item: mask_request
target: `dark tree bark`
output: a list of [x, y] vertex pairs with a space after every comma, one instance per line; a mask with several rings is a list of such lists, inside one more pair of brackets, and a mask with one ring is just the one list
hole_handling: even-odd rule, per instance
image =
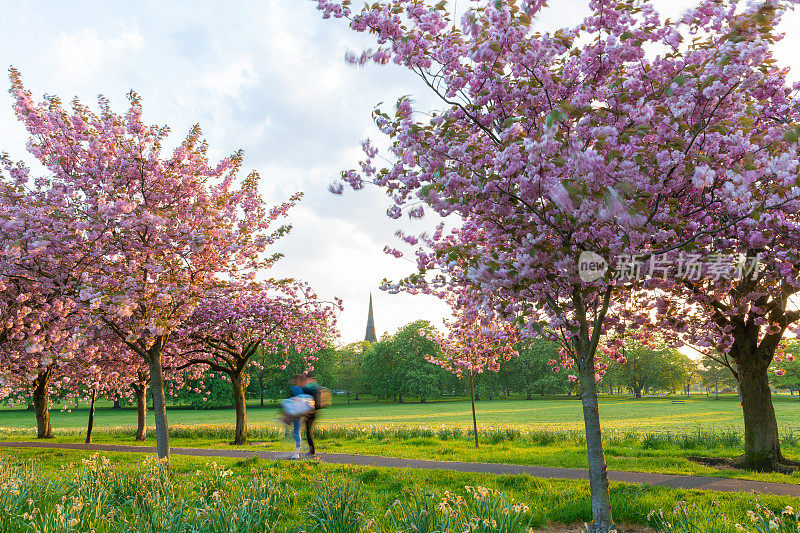
[[147, 400], [146, 396], [147, 392], [147, 383], [143, 382], [144, 383], [133, 384], [132, 387], [135, 393], [137, 402], [137, 430], [135, 438], [136, 441], [144, 441], [146, 437], [146, 432]]
[[166, 409], [163, 374], [163, 370], [161, 362], [161, 354], [164, 346], [167, 340], [165, 336], [158, 337], [148, 352], [148, 362], [150, 373], [150, 386], [153, 402], [153, 406], [156, 430], [156, 447], [159, 460], [164, 462], [166, 467], [169, 467], [170, 450], [169, 437]]
[[144, 339], [129, 341], [125, 332], [112, 322], [106, 320], [105, 322], [116, 335], [134, 352], [141, 357], [148, 364], [150, 379], [150, 386], [153, 403], [156, 431], [156, 448], [161, 467], [169, 471], [170, 466], [170, 456], [169, 433], [166, 411], [163, 370], [161, 356], [169, 338], [168, 334], [158, 335], [147, 349]]
[[739, 460], [739, 464], [748, 469], [763, 471], [781, 470], [780, 465], [788, 463], [781, 453], [777, 421], [774, 410], [768, 376], [769, 362], [761, 358], [748, 357], [742, 359], [737, 367], [742, 390], [742, 403], [745, 431], [745, 449], [744, 454]]
[[611, 287], [607, 288], [601, 302], [594, 303], [593, 318], [589, 320], [587, 310], [588, 306], [578, 286], [574, 286], [573, 305], [579, 329], [570, 340], [578, 371], [586, 439], [591, 502], [592, 506], [592, 522], [587, 533], [607, 533], [615, 528], [612, 518], [608, 475], [604, 452], [599, 414], [599, 408], [595, 375], [594, 358], [601, 335], [601, 327], [610, 303]]
[[112, 408], [115, 409], [121, 409], [120, 399], [119, 398], [115, 398], [114, 401]]
[[769, 316], [770, 322], [782, 325], [780, 330], [767, 335], [759, 342], [760, 326], [756, 325], [753, 320], [735, 322], [735, 327], [733, 331], [734, 342], [729, 351], [729, 355], [735, 363], [734, 375], [739, 382], [739, 389], [744, 422], [744, 453], [736, 462], [737, 466], [750, 470], [788, 472], [798, 465], [786, 459], [781, 452], [777, 420], [773, 406], [768, 373], [776, 350], [788, 324], [792, 321], [786, 313], [785, 309], [775, 308]]
[[34, 385], [33, 396], [34, 408], [37, 424], [37, 439], [48, 439], [53, 438], [53, 434], [50, 419], [49, 409], [50, 405], [49, 396], [49, 386], [51, 381], [53, 366], [49, 365], [44, 371], [39, 373], [33, 384]]
[[474, 439], [475, 448], [479, 447], [477, 426], [475, 406], [474, 381], [474, 374], [470, 370], [470, 392], [472, 411]]
[[247, 444], [247, 418], [244, 379], [243, 371], [228, 373], [232, 383], [234, 402], [236, 413], [236, 426], [234, 438], [232, 444]]
[[[745, 452], [736, 462], [737, 466], [750, 470], [786, 472], [799, 465], [783, 457], [780, 448], [778, 429], [769, 384], [768, 372], [776, 351], [789, 325], [800, 320], [800, 310], [787, 311], [788, 298], [798, 291], [783, 281], [773, 289], [774, 295], [760, 286], [761, 279], [744, 276], [731, 293], [735, 302], [754, 292], [763, 292], [762, 296], [753, 303], [755, 307], [765, 311], [763, 317], [747, 312], [729, 317], [731, 308], [717, 299], [709, 304], [713, 311], [713, 318], [718, 326], [728, 328], [733, 339], [732, 345], [718, 351], [724, 355], [720, 358], [708, 355], [729, 368], [739, 383], [739, 392], [745, 428]], [[761, 340], [762, 326], [755, 321], [762, 318], [777, 329], [764, 331]], [[692, 291], [701, 292], [698, 288], [690, 282], [684, 282]], [[748, 257], [756, 257], [755, 251], [748, 251]]]
[[599, 414], [593, 355], [583, 354], [579, 365], [580, 385], [586, 437], [593, 521], [590, 527], [590, 533], [606, 533], [613, 529], [608, 475], [603, 446]]
[[87, 444], [92, 444], [92, 435], [95, 409], [96, 391], [93, 387], [91, 394], [91, 398], [87, 428], [87, 432], [85, 442]]

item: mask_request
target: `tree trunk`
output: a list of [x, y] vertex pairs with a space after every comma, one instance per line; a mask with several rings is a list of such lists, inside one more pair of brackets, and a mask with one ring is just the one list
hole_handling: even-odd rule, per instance
[[146, 437], [146, 424], [147, 402], [146, 394], [147, 392], [147, 384], [145, 383], [140, 384], [135, 384], [132, 386], [136, 394], [138, 418], [137, 425], [137, 431], [135, 439], [137, 441], [144, 441]]
[[581, 395], [585, 427], [593, 521], [589, 529], [589, 533], [607, 533], [614, 528], [612, 518], [607, 467], [604, 455], [598, 405], [597, 390], [593, 360], [593, 354], [585, 353], [579, 353], [579, 371]]
[[53, 434], [50, 420], [49, 407], [49, 389], [52, 373], [52, 364], [44, 372], [40, 372], [34, 382], [33, 398], [37, 424], [37, 439], [48, 439], [53, 438]]
[[233, 389], [234, 402], [236, 413], [236, 426], [234, 439], [232, 443], [236, 445], [242, 444], [246, 444], [247, 440], [246, 415], [246, 404], [244, 382], [242, 372], [236, 373], [229, 373]]
[[526, 393], [526, 400], [532, 400], [531, 390], [527, 390]]
[[148, 361], [150, 373], [150, 386], [153, 403], [156, 431], [156, 447], [159, 460], [163, 462], [165, 467], [169, 468], [170, 453], [169, 434], [166, 412], [163, 373], [161, 362], [161, 352], [166, 339], [161, 335], [156, 341], [148, 352]]
[[470, 379], [470, 387], [472, 411], [473, 424], [474, 438], [475, 447], [477, 448], [479, 447], [477, 426], [475, 406], [474, 381], [474, 378], [471, 374]]
[[634, 395], [635, 399], [641, 399], [642, 395], [642, 389], [640, 388], [634, 388]]
[[96, 389], [92, 389], [88, 423], [87, 428], [87, 432], [85, 442], [87, 444], [92, 444], [92, 434], [94, 418], [95, 411]]
[[115, 398], [114, 401], [112, 409], [121, 409], [120, 399], [119, 398]]
[[741, 357], [737, 362], [744, 420], [745, 446], [744, 454], [739, 461], [740, 465], [748, 469], [760, 471], [782, 470], [779, 465], [786, 462], [781, 453], [777, 422], [773, 406], [768, 376], [769, 363], [761, 358], [753, 357]]

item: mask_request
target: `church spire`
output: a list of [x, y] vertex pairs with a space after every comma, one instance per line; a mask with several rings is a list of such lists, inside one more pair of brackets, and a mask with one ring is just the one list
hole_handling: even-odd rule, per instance
[[372, 343], [377, 341], [374, 324], [373, 311], [373, 306], [371, 293], [370, 292], [369, 306], [367, 324], [366, 328], [365, 341]]

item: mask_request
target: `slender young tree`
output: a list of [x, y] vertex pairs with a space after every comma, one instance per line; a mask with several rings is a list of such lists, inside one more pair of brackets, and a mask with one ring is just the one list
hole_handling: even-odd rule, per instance
[[85, 309], [78, 302], [80, 276], [91, 263], [91, 256], [82, 245], [81, 228], [65, 223], [74, 213], [64, 201], [58, 189], [52, 189], [48, 180], [32, 180], [26, 167], [12, 162], [8, 156], [0, 154], [0, 396], [32, 396], [36, 417], [38, 438], [53, 438], [49, 412], [50, 404], [49, 395], [60, 365], [76, 355], [84, 360], [92, 355], [93, 351], [81, 349], [82, 329], [86, 324]]
[[447, 337], [436, 336], [432, 331], [421, 331], [420, 334], [432, 335], [442, 347], [440, 356], [429, 355], [426, 360], [448, 370], [460, 378], [464, 375], [469, 381], [475, 448], [479, 447], [477, 421], [475, 406], [475, 379], [487, 369], [494, 372], [499, 370], [501, 360], [508, 360], [519, 355], [516, 349], [516, 334], [513, 327], [506, 324], [497, 324], [489, 322], [475, 313], [467, 310], [454, 309], [455, 320], [446, 324], [449, 330]]

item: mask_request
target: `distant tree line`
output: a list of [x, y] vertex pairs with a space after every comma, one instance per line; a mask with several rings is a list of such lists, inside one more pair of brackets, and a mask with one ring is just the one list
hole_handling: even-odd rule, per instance
[[[440, 347], [425, 334], [434, 328], [429, 322], [421, 320], [408, 324], [392, 335], [384, 335], [377, 343], [357, 342], [336, 348], [329, 348], [317, 353], [313, 372], [321, 383], [343, 396], [347, 402], [368, 398], [379, 401], [396, 403], [413, 402], [424, 403], [441, 399], [466, 397], [469, 393], [468, 382], [427, 361], [426, 356], [440, 356]], [[599, 388], [608, 394], [629, 394], [637, 398], [647, 395], [680, 392], [704, 391], [708, 395], [736, 391], [738, 384], [728, 369], [710, 360], [694, 361], [679, 351], [665, 346], [649, 346], [631, 341], [626, 344], [627, 364], [613, 363], [608, 367]], [[476, 380], [476, 400], [502, 398], [533, 399], [538, 397], [570, 395], [577, 392], [577, 384], [569, 381], [568, 372], [550, 363], [559, 359], [559, 344], [543, 339], [522, 341], [517, 347], [520, 356], [501, 362], [498, 372], [485, 371]], [[289, 377], [306, 369], [303, 354], [291, 351], [287, 354], [260, 354], [257, 366], [250, 369], [246, 390], [248, 399], [257, 399], [263, 404], [287, 397], [289, 393]], [[175, 402], [199, 408], [229, 407], [233, 401], [229, 380], [222, 374], [210, 372], [199, 382], [177, 392]], [[211, 393], [203, 395], [190, 392], [196, 386]], [[287, 367], [281, 367], [284, 360], [290, 361]]]

